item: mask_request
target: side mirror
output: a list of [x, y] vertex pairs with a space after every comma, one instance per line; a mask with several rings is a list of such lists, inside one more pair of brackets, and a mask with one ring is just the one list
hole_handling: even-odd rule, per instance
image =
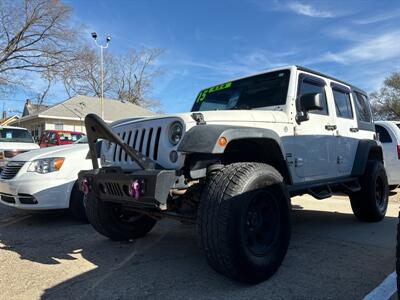
[[299, 100], [300, 100], [300, 108], [301, 112], [298, 113], [296, 117], [296, 121], [300, 124], [301, 122], [309, 120], [308, 112], [312, 110], [323, 110], [322, 101], [322, 94], [320, 93], [309, 93], [301, 96]]

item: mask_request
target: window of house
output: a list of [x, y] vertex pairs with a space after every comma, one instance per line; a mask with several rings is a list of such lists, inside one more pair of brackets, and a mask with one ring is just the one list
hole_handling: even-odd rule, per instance
[[360, 93], [356, 92], [355, 93], [355, 106], [357, 114], [357, 118], [359, 121], [370, 122], [372, 118], [371, 119], [371, 114], [369, 108], [368, 102], [368, 98], [364, 95]]
[[379, 125], [375, 125], [376, 131], [378, 133], [379, 139], [381, 143], [391, 143], [392, 141], [392, 139], [389, 133], [384, 127]]
[[63, 130], [63, 123], [55, 123], [55, 130]]
[[351, 103], [350, 94], [346, 92], [333, 88], [333, 93], [337, 116], [341, 118], [345, 118], [352, 119], [353, 117], [353, 113]]
[[299, 93], [299, 97], [300, 97], [305, 94], [312, 93], [318, 93], [322, 95], [321, 99], [322, 101], [322, 105], [323, 109], [321, 110], [312, 110], [308, 112], [310, 113], [324, 115], [328, 115], [327, 98], [326, 100], [325, 86], [322, 84], [317, 83], [312, 81], [309, 81], [306, 79], [301, 82]]

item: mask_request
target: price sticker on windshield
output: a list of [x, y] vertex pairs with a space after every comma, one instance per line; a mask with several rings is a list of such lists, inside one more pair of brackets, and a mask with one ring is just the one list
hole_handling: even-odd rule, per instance
[[211, 87], [207, 89], [201, 91], [198, 96], [196, 100], [197, 103], [203, 102], [208, 94], [211, 93], [218, 91], [219, 91], [230, 88], [232, 86], [232, 82], [229, 82], [222, 84]]

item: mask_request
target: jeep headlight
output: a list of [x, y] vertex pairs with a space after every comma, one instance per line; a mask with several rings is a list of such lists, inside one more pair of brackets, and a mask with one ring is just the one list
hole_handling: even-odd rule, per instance
[[177, 121], [175, 121], [170, 125], [168, 133], [169, 140], [172, 145], [177, 145], [180, 141], [182, 137], [183, 133], [183, 126], [181, 122]]
[[30, 172], [34, 172], [42, 174], [44, 174], [52, 172], [59, 171], [61, 168], [65, 159], [64, 157], [57, 157], [53, 158], [47, 158], [39, 159], [32, 161], [27, 171]]

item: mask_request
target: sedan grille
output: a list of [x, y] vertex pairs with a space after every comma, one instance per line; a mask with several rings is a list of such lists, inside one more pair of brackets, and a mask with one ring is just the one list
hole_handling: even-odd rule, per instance
[[[125, 143], [139, 152], [153, 160], [157, 160], [161, 133], [161, 127], [157, 127], [153, 128], [152, 127], [148, 128], [142, 128], [124, 131], [116, 133]], [[115, 144], [113, 151], [113, 161], [116, 162], [130, 161], [129, 157], [121, 147]]]
[[25, 163], [26, 162], [17, 162], [11, 161], [6, 165], [1, 173], [1, 178], [4, 179], [10, 179], [14, 178], [19, 171]]

